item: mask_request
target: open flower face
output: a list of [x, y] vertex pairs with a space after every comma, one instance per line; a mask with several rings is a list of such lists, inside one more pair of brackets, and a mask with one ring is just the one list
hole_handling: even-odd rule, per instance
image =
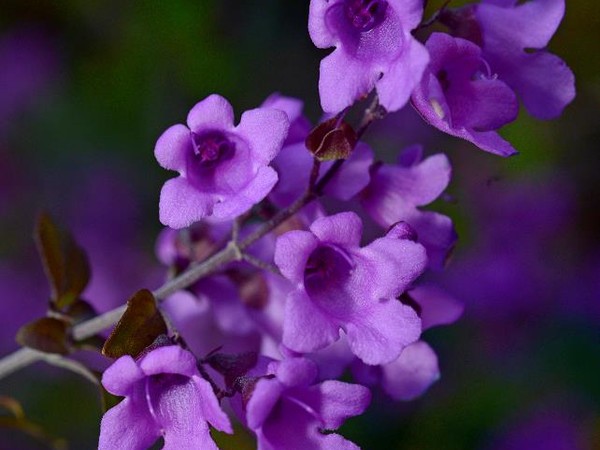
[[183, 228], [206, 217], [216, 221], [228, 221], [245, 212], [265, 197], [277, 182], [277, 173], [269, 165], [280, 149], [287, 135], [289, 124], [287, 116], [283, 111], [267, 108], [260, 108], [244, 112], [238, 126], [234, 126], [234, 115], [231, 105], [221, 96], [211, 95], [193, 107], [188, 116], [187, 125], [175, 125], [166, 130], [156, 143], [155, 156], [162, 167], [179, 172], [179, 177], [167, 181], [162, 189], [159, 207], [161, 223], [174, 228]]

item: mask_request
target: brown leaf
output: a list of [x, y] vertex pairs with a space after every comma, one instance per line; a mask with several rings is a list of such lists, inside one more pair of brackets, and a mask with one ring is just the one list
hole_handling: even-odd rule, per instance
[[39, 215], [36, 225], [35, 232], [36, 243], [42, 260], [43, 266], [50, 283], [52, 299], [58, 298], [63, 289], [65, 282], [65, 270], [64, 255], [62, 249], [60, 232], [51, 218], [47, 213], [44, 212]]
[[16, 340], [21, 345], [47, 353], [68, 354], [69, 350], [68, 335], [67, 337], [68, 324], [62, 320], [50, 317], [46, 317], [34, 321], [21, 327], [17, 333]]
[[134, 294], [131, 299], [129, 299], [127, 308], [125, 312], [104, 345], [102, 352], [106, 357], [117, 358], [127, 354], [136, 357], [160, 335], [167, 333], [167, 326], [161, 314], [156, 305], [156, 301], [152, 293], [146, 289], [142, 289]]
[[97, 316], [95, 308], [88, 302], [81, 299], [77, 299], [67, 308], [66, 313], [69, 317], [73, 319], [73, 325], [84, 321], [89, 320]]
[[41, 213], [38, 219], [35, 231], [35, 239], [51, 289], [52, 302], [57, 310], [61, 310], [69, 306], [76, 301], [87, 285], [90, 278], [90, 268], [87, 256], [83, 250], [69, 233], [62, 232], [47, 213]]
[[305, 142], [306, 147], [315, 157], [321, 161], [327, 161], [348, 158], [357, 142], [357, 136], [353, 128], [345, 122], [339, 122], [338, 118], [334, 117], [316, 126], [309, 134]]

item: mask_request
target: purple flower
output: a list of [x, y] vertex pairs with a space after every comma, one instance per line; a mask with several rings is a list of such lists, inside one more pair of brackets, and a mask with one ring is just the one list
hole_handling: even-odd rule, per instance
[[412, 400], [420, 396], [436, 381], [440, 378], [437, 356], [435, 352], [426, 342], [420, 340], [407, 346], [396, 360], [382, 366], [368, 366], [358, 361], [352, 366], [354, 377], [363, 384], [374, 385], [380, 383], [385, 393], [395, 400], [401, 400], [405, 401]]
[[309, 16], [309, 33], [314, 44], [320, 48], [337, 47], [332, 53], [322, 60], [320, 68], [319, 90], [322, 108], [329, 113], [336, 113], [351, 105], [358, 99], [366, 95], [375, 87], [379, 96], [380, 104], [389, 111], [397, 111], [406, 104], [414, 87], [420, 80], [428, 60], [427, 50], [412, 37], [411, 31], [420, 23], [423, 11], [423, 1], [416, 0], [311, 0]]
[[486, 0], [475, 7], [475, 15], [481, 29], [483, 56], [490, 65], [493, 71], [517, 93], [530, 114], [540, 119], [551, 119], [559, 116], [566, 105], [575, 98], [575, 82], [573, 73], [562, 59], [544, 50], [557, 29], [564, 15], [565, 0], [533, 0], [518, 5], [516, 0]]
[[586, 424], [588, 418], [573, 410], [562, 402], [561, 404], [550, 404], [542, 403], [534, 413], [529, 412], [527, 416], [521, 415], [516, 421], [503, 429], [487, 448], [491, 450], [529, 450], [533, 449], [556, 450], [591, 450], [594, 446], [591, 441]]
[[[380, 366], [368, 366], [357, 360], [352, 365], [352, 371], [356, 380], [363, 384], [372, 385], [380, 384], [384, 392], [396, 400], [412, 400], [420, 396], [435, 382], [441, 377], [436, 352], [425, 342], [420, 340], [407, 346], [396, 360]], [[421, 318], [423, 332], [434, 326], [449, 324], [457, 320], [463, 312], [464, 305], [447, 293], [434, 285], [428, 284], [415, 287], [402, 296], [401, 300], [416, 310]]]
[[201, 377], [196, 366], [196, 361], [192, 354], [177, 346], [167, 346], [154, 349], [137, 361], [129, 356], [123, 356], [116, 361], [104, 372], [102, 383], [108, 391], [125, 399], [105, 413], [102, 419], [99, 443], [99, 449], [145, 449], [151, 446], [161, 435], [164, 439], [164, 449], [218, 449], [210, 436], [208, 423], [221, 431], [232, 433], [231, 425], [227, 416], [221, 409], [217, 399], [209, 383]]
[[294, 358], [283, 361], [271, 363], [267, 372], [268, 376], [258, 380], [246, 405], [245, 418], [247, 426], [256, 433], [258, 450], [303, 450], [307, 449], [322, 450], [334, 449], [339, 450], [357, 450], [358, 447], [338, 434], [321, 432], [339, 428], [347, 418], [361, 414], [367, 407], [371, 398], [369, 390], [363, 386], [336, 381], [327, 381], [317, 384], [313, 384], [317, 375], [316, 365], [309, 360], [301, 358]]
[[376, 222], [386, 229], [400, 221], [408, 223], [417, 233], [419, 242], [426, 247], [430, 267], [442, 268], [448, 253], [456, 241], [457, 237], [452, 222], [448, 217], [435, 212], [419, 210], [419, 206], [425, 206], [438, 198], [447, 187], [451, 177], [451, 167], [446, 155], [437, 154], [422, 160], [422, 147], [412, 146], [403, 151], [399, 157], [397, 165], [376, 164], [371, 169], [371, 182], [360, 194], [360, 200], [363, 207]]
[[498, 135], [495, 130], [516, 119], [518, 112], [518, 102], [515, 94], [509, 86], [499, 79], [491, 70], [489, 65], [482, 57], [481, 49], [471, 41], [441, 33], [432, 33], [426, 44], [431, 57], [431, 61], [420, 83], [413, 93], [412, 102], [425, 121], [448, 134], [466, 139], [486, 151], [503, 156], [509, 156], [516, 153], [512, 146]]
[[286, 299], [282, 343], [293, 351], [308, 353], [325, 347], [340, 339], [340, 328], [345, 331], [351, 351], [367, 364], [382, 364], [396, 359], [404, 347], [417, 339], [421, 329], [420, 321], [414, 310], [396, 300], [423, 271], [427, 261], [424, 248], [420, 244], [404, 239], [393, 237], [393, 233], [374, 241], [361, 249], [362, 222], [355, 213], [345, 212], [316, 220], [310, 227], [310, 231], [291, 231], [281, 236], [276, 243], [275, 262], [284, 276], [296, 286]]
[[290, 125], [289, 130], [285, 141], [284, 146], [290, 145], [299, 142], [304, 142], [312, 127], [311, 123], [303, 114], [303, 104], [302, 100], [291, 97], [287, 97], [277, 93], [272, 93], [261, 105], [262, 108], [269, 108], [281, 110], [287, 114]]
[[180, 176], [167, 181], [162, 189], [159, 206], [161, 223], [174, 228], [182, 228], [206, 217], [219, 221], [227, 221], [240, 215], [265, 198], [277, 181], [277, 173], [268, 165], [280, 150], [287, 133], [289, 124], [286, 114], [282, 111], [266, 108], [258, 108], [244, 112], [237, 127], [233, 125], [234, 115], [231, 105], [221, 96], [211, 95], [194, 106], [188, 115], [187, 126], [179, 124], [171, 127], [162, 134], [155, 147], [155, 156], [162, 167], [179, 172]]

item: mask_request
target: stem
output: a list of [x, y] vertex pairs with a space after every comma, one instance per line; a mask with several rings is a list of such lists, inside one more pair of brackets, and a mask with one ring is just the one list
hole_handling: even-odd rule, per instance
[[255, 257], [247, 253], [244, 253], [243, 260], [255, 267], [259, 269], [271, 272], [277, 275], [282, 275], [278, 268], [274, 265], [268, 262]]
[[[270, 232], [305, 206], [323, 194], [326, 185], [342, 166], [345, 160], [337, 160], [328, 170], [321, 179], [317, 181], [321, 162], [315, 160], [311, 173], [309, 185], [305, 193], [287, 208], [280, 211], [239, 243], [239, 231], [244, 219], [240, 219], [238, 223], [234, 223], [232, 238], [225, 247], [202, 262], [193, 264], [187, 270], [176, 277], [171, 279], [153, 292], [154, 297], [159, 301], [170, 295], [191, 285], [199, 279], [208, 275], [228, 262], [244, 260], [244, 251], [255, 242]], [[74, 340], [79, 341], [89, 338], [117, 323], [128, 306], [123, 305], [72, 327], [71, 334]], [[29, 348], [22, 348], [0, 359], [0, 379], [5, 377], [40, 360], [48, 360], [48, 354]], [[357, 134], [359, 140], [372, 122], [383, 117], [386, 113], [379, 104], [378, 96], [376, 94], [372, 103], [365, 111]]]
[[[161, 300], [176, 292], [189, 286], [199, 279], [208, 275], [223, 265], [243, 258], [243, 250], [248, 247], [271, 231], [317, 197], [310, 189], [288, 208], [280, 211], [272, 218], [238, 244], [232, 241], [220, 251], [200, 263], [196, 263], [178, 276], [168, 281], [153, 292], [156, 299]], [[128, 306], [123, 305], [72, 327], [71, 333], [74, 340], [80, 341], [93, 336], [103, 330], [112, 326], [117, 323]], [[48, 354], [29, 348], [22, 348], [0, 359], [0, 379], [5, 377], [38, 361], [47, 359]]]

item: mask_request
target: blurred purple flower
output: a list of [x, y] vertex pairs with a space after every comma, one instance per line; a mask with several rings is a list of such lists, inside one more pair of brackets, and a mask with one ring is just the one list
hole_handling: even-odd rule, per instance
[[564, 411], [564, 404], [559, 408], [542, 410], [529, 417], [524, 418], [520, 422], [515, 424], [488, 447], [492, 450], [531, 450], [535, 449], [552, 450], [591, 450], [593, 446], [585, 444], [584, 432], [581, 422], [570, 416]]
[[422, 395], [440, 376], [437, 356], [433, 349], [424, 341], [419, 340], [407, 346], [396, 360], [379, 366], [368, 366], [357, 360], [352, 366], [352, 372], [356, 380], [362, 384], [371, 385], [381, 384], [383, 391], [395, 400], [410, 401]]
[[471, 196], [470, 206], [475, 216], [476, 238], [471, 250], [455, 257], [452, 263], [441, 277], [441, 282], [450, 292], [466, 302], [470, 311], [482, 317], [500, 319], [510, 319], [513, 324], [518, 316], [533, 314], [538, 318], [544, 313], [555, 308], [558, 295], [570, 275], [561, 238], [568, 236], [568, 226], [573, 218], [573, 200], [570, 185], [560, 180], [559, 174], [552, 174], [552, 180], [548, 177], [516, 181], [509, 184], [498, 182], [483, 187], [475, 185], [470, 188]]
[[296, 98], [284, 96], [278, 93], [274, 93], [264, 100], [260, 107], [281, 110], [287, 114], [290, 125], [287, 136], [283, 145], [285, 146], [304, 141], [313, 126], [308, 119], [303, 114], [303, 101]]
[[52, 80], [57, 75], [60, 61], [56, 46], [51, 37], [41, 30], [29, 27], [14, 29], [4, 34], [0, 39], [0, 131], [8, 124], [10, 118], [19, 113], [38, 98], [43, 90]]

